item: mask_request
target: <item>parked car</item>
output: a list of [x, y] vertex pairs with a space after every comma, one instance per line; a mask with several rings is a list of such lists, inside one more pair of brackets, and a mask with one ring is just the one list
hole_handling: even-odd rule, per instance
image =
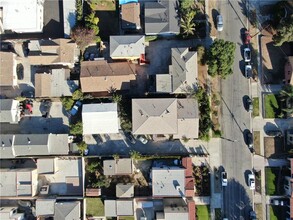
[[217, 23], [217, 31], [223, 31], [223, 19], [222, 15], [218, 15], [216, 19]]
[[246, 101], [246, 105], [248, 105], [246, 107], [249, 112], [252, 112], [253, 110], [253, 104], [251, 98], [248, 97]]
[[50, 112], [51, 106], [52, 104], [50, 100], [45, 100], [47, 99], [43, 100], [42, 101], [40, 107], [40, 112], [41, 110], [42, 117], [47, 118], [50, 116]]
[[71, 117], [72, 116], [76, 115], [78, 111], [82, 104], [80, 101], [76, 101], [76, 102], [72, 108], [69, 113], [70, 113]]
[[248, 147], [250, 150], [252, 154], [254, 152], [253, 143], [253, 136], [251, 132], [249, 132], [251, 131], [247, 132], [247, 138], [246, 136], [247, 140], [246, 139]]
[[221, 174], [222, 184], [223, 187], [227, 186], [228, 182], [227, 178], [227, 174], [224, 170]]
[[248, 185], [251, 190], [255, 190], [255, 176], [253, 172], [251, 170], [251, 172], [248, 176]]
[[249, 79], [250, 78], [252, 77], [252, 67], [250, 63], [247, 63], [245, 66], [245, 77]]
[[284, 206], [289, 204], [289, 201], [287, 199], [283, 199], [282, 198], [278, 199], [273, 199], [271, 200], [271, 204], [277, 206]]
[[131, 134], [133, 133], [127, 132], [129, 133], [125, 133], [126, 138], [131, 142], [129, 143], [135, 144], [136, 142], [135, 137]]
[[243, 52], [245, 62], [250, 62], [251, 60], [251, 52], [250, 48], [245, 48], [244, 50], [244, 54]]
[[245, 31], [244, 34], [243, 40], [244, 44], [248, 45], [249, 44], [250, 44], [251, 37], [249, 31]]
[[148, 140], [144, 137], [146, 136], [140, 135], [138, 135], [137, 138], [141, 143], [146, 144], [148, 143]]
[[10, 51], [14, 48], [13, 47], [12, 43], [8, 42], [0, 42], [0, 45], [1, 51]]
[[34, 94], [35, 96], [34, 91], [23, 91], [22, 93], [21, 91], [21, 96], [27, 98], [34, 98]]
[[278, 137], [282, 136], [282, 131], [280, 130], [269, 130], [264, 132], [269, 136], [280, 136]]

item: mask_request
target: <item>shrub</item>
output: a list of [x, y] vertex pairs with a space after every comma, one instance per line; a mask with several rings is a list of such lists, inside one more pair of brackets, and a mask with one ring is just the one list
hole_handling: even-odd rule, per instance
[[82, 156], [83, 152], [87, 149], [87, 144], [83, 141], [79, 143], [78, 142], [77, 146]]
[[72, 107], [74, 103], [74, 100], [72, 98], [68, 97], [62, 97], [61, 100], [62, 104], [66, 111], [69, 111]]
[[78, 89], [74, 91], [72, 95], [72, 99], [75, 100], [82, 100], [83, 98], [83, 94], [80, 89]]
[[78, 123], [72, 124], [70, 126], [70, 134], [76, 135], [80, 134], [81, 136], [83, 132], [83, 125], [81, 121], [76, 122]]

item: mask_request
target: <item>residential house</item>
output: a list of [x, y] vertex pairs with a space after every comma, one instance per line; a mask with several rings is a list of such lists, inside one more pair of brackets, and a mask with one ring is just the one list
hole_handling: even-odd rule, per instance
[[177, 0], [157, 0], [157, 2], [145, 2], [144, 12], [145, 28], [145, 34], [148, 35], [162, 35], [179, 34], [180, 32], [180, 20], [178, 15], [178, 11], [179, 1]]
[[133, 166], [132, 159], [128, 158], [123, 158], [125, 159], [119, 158], [121, 159], [111, 160], [104, 160], [103, 163], [103, 167], [104, 175], [129, 175], [133, 173]]
[[177, 139], [186, 138], [198, 138], [198, 128], [199, 124], [198, 107], [197, 101], [193, 99], [160, 98], [155, 99], [132, 99], [132, 132], [136, 135], [140, 134], [159, 135], [173, 135], [173, 138]]
[[126, 91], [130, 89], [130, 82], [136, 80], [136, 76], [132, 67], [128, 62], [121, 62], [109, 63], [105, 60], [99, 60], [95, 61], [87, 61], [81, 62], [81, 68], [80, 77], [81, 89], [83, 93], [90, 93], [94, 95], [98, 94], [99, 95], [107, 95], [112, 92], [117, 91]]
[[289, 208], [288, 206], [287, 216], [288, 215], [287, 219], [293, 219], [293, 158], [288, 158], [288, 159], [290, 163], [289, 167], [290, 171], [290, 176], [285, 176], [284, 185], [284, 191], [286, 196], [290, 198], [290, 203], [288, 204]]
[[38, 179], [39, 185], [39, 193], [38, 191], [39, 196], [57, 195], [58, 196], [83, 196], [83, 182], [82, 177], [83, 179], [82, 168], [82, 158], [43, 158], [37, 160]]
[[192, 200], [188, 200], [187, 202], [180, 198], [170, 198], [166, 199], [163, 199], [163, 202], [164, 208], [163, 212], [156, 212], [156, 219], [159, 220], [195, 220], [195, 202]]
[[74, 91], [78, 89], [79, 84], [78, 80], [70, 80], [70, 69], [52, 69], [52, 73], [45, 73], [35, 74], [35, 97], [54, 97], [71, 96]]
[[26, 213], [18, 213], [17, 207], [12, 207], [12, 206], [10, 207], [0, 207], [0, 219], [3, 220], [25, 220], [25, 216], [23, 215]]
[[128, 29], [132, 30], [136, 30], [141, 29], [140, 16], [140, 3], [136, 3], [138, 2], [134, 3], [129, 3], [121, 5], [121, 28], [125, 30], [129, 30]]
[[15, 169], [4, 168], [0, 169], [0, 192], [1, 198], [10, 197], [8, 198], [17, 197], [32, 197], [36, 195], [37, 193], [38, 184], [37, 173], [37, 169], [35, 168], [17, 168]]
[[287, 62], [286, 62], [284, 70], [285, 70], [285, 84], [288, 84], [293, 86], [293, 56], [289, 56], [288, 58], [287, 56]]
[[17, 74], [16, 69], [17, 65], [16, 58], [16, 54], [15, 54], [11, 52], [4, 52], [0, 51], [0, 62], [1, 60], [0, 67], [0, 86], [6, 86], [13, 87], [18, 85], [17, 80]]
[[11, 99], [0, 99], [0, 122], [3, 123], [18, 123], [20, 120], [20, 115], [21, 111], [19, 105], [19, 101]]
[[127, 216], [132, 216], [134, 215], [133, 200], [127, 199], [121, 199], [117, 200], [105, 200], [104, 202], [105, 216], [108, 217]]
[[172, 63], [169, 67], [169, 74], [156, 74], [156, 91], [163, 93], [173, 93], [177, 94], [184, 93], [188, 93], [196, 87], [198, 74], [197, 57], [197, 52], [189, 51], [189, 48], [171, 48], [171, 57]]
[[100, 134], [119, 133], [119, 124], [117, 108], [117, 103], [103, 103], [99, 104], [84, 104], [82, 109], [83, 135], [92, 134]]
[[59, 155], [67, 155], [69, 151], [68, 138], [68, 134], [1, 134], [0, 139], [2, 146], [0, 149], [0, 159], [10, 159], [20, 157], [34, 157], [38, 156]]
[[6, 32], [29, 33], [42, 32], [44, 21], [44, 0], [0, 0], [0, 12], [1, 16], [0, 23], [0, 34]]
[[66, 39], [58, 38], [60, 39], [46, 40], [43, 39], [39, 40], [31, 40], [29, 43], [29, 48], [28, 59], [31, 65], [59, 65], [68, 66], [72, 68], [74, 65], [74, 63], [78, 61], [79, 50], [75, 42], [70, 39]]
[[36, 213], [37, 217], [44, 217], [49, 218], [49, 217], [60, 220], [79, 220], [81, 217], [81, 207], [80, 201], [56, 201], [56, 199], [37, 199], [36, 202]]
[[118, 183], [116, 186], [116, 197], [121, 198], [130, 198], [134, 196], [134, 184], [130, 183], [125, 184], [121, 183]]
[[110, 57], [113, 59], [122, 59], [133, 60], [138, 59], [143, 55], [145, 54], [145, 36], [141, 35], [119, 35], [117, 36], [110, 36]]

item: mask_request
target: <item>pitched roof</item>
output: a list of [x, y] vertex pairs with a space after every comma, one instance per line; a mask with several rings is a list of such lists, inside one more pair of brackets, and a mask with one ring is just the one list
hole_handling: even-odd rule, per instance
[[130, 81], [135, 80], [136, 78], [133, 70], [131, 65], [127, 62], [122, 62], [108, 63], [104, 60], [99, 60], [97, 61], [87, 61], [81, 62], [81, 70], [80, 79], [82, 92], [106, 92], [106, 91], [110, 92], [113, 90], [128, 90], [130, 87]]
[[20, 120], [20, 116], [19, 101], [11, 99], [0, 99], [0, 122], [16, 123], [17, 122]]
[[117, 216], [116, 205], [116, 200], [105, 200], [104, 203], [105, 216], [108, 217], [115, 217]]
[[14, 53], [10, 52], [4, 52], [0, 51], [0, 86], [15, 86], [17, 85], [16, 72], [16, 63], [15, 59], [16, 55]]
[[56, 200], [54, 199], [37, 199], [36, 202], [36, 215], [39, 216], [53, 216], [55, 208], [54, 208]]
[[[153, 196], [168, 197], [180, 197], [185, 194], [185, 169], [177, 167], [162, 167], [164, 168], [157, 167], [153, 167], [152, 170], [152, 188]], [[180, 187], [180, 191], [176, 189], [177, 186]]]
[[43, 159], [38, 159], [37, 167], [38, 169], [38, 174], [51, 174], [55, 172], [55, 158], [41, 158]]
[[189, 48], [172, 48], [171, 51], [172, 63], [169, 67], [169, 74], [158, 74], [156, 77], [156, 91], [159, 92], [184, 93], [188, 93], [189, 88], [194, 88], [197, 82], [198, 73], [197, 60], [197, 52], [189, 51]]
[[68, 144], [68, 134], [17, 134], [13, 135], [0, 135], [0, 141], [3, 141], [5, 143], [5, 147], [1, 149], [1, 158], [14, 158], [20, 156], [30, 156], [53, 155], [64, 155], [68, 154], [69, 149]]
[[[175, 98], [161, 98], [159, 99], [132, 99], [132, 130], [134, 134], [177, 134], [177, 102]], [[156, 126], [153, 125], [156, 124]]]
[[80, 202], [78, 201], [67, 201], [65, 202], [59, 202], [55, 203], [55, 210], [54, 219], [63, 220], [79, 220], [81, 216], [80, 215]]
[[[183, 136], [187, 138], [198, 138], [198, 125], [199, 121], [198, 110], [198, 105], [196, 100], [192, 99], [159, 98], [155, 99], [132, 99], [132, 130], [134, 134], [173, 134], [175, 138], [182, 138]], [[156, 124], [156, 126], [152, 125]]]
[[178, 1], [176, 0], [162, 0], [159, 2], [145, 2], [145, 33], [148, 34], [172, 33], [179, 33], [180, 31], [179, 20], [177, 13]]
[[143, 35], [120, 35], [116, 36], [110, 36], [110, 57], [113, 59], [130, 58], [139, 58], [141, 54], [145, 54], [145, 36]]
[[116, 200], [117, 208], [117, 216], [132, 216], [134, 215], [133, 206], [133, 201], [131, 200]]
[[134, 184], [128, 183], [129, 184], [118, 183], [116, 186], [116, 197], [125, 198], [130, 198], [134, 196]]
[[70, 70], [68, 69], [52, 69], [52, 74], [43, 73], [41, 74], [35, 74], [35, 96], [38, 97], [57, 97], [68, 96], [72, 96], [72, 94], [77, 88], [78, 90], [78, 80], [68, 80], [70, 72]]
[[97, 134], [114, 133], [118, 133], [119, 125], [118, 120], [117, 103], [103, 103], [99, 104], [84, 104], [82, 110], [83, 133], [84, 134]]
[[104, 175], [123, 175], [132, 174], [133, 170], [132, 163], [132, 159], [128, 158], [122, 158], [124, 159], [110, 160], [105, 160], [103, 161], [103, 165]]
[[141, 28], [140, 19], [140, 4], [138, 3], [127, 3], [129, 4], [125, 4], [121, 5], [122, 21], [121, 20], [122, 29], [139, 29]]
[[76, 43], [75, 43], [69, 39], [65, 39], [59, 38], [60, 39], [48, 40], [31, 40], [29, 44], [29, 47], [30, 51], [28, 55], [28, 58], [31, 65], [43, 65], [62, 64], [66, 64], [70, 65], [74, 64], [77, 60], [77, 52], [78, 52]]
[[163, 200], [164, 204], [164, 209], [165, 219], [172, 220], [179, 220], [177, 219], [184, 220], [189, 220], [189, 216], [188, 207], [182, 198], [174, 198], [170, 199], [165, 199]]

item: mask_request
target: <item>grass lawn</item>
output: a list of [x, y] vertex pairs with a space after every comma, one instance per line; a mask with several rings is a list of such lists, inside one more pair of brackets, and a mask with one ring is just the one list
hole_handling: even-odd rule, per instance
[[271, 205], [270, 208], [270, 220], [278, 220], [277, 216], [276, 216], [272, 207]]
[[134, 216], [122, 216], [118, 218], [120, 219], [118, 220], [134, 220]]
[[253, 117], [259, 116], [259, 98], [257, 97], [255, 98], [253, 98]]
[[115, 0], [94, 0], [92, 4], [94, 6], [94, 10], [107, 11], [115, 11], [116, 7], [116, 5]]
[[263, 219], [262, 204], [255, 204], [255, 210], [257, 217], [258, 220], [263, 220]]
[[279, 168], [266, 167], [265, 170], [266, 188], [266, 194], [269, 195], [277, 195], [277, 185], [279, 170]]
[[264, 96], [265, 108], [265, 118], [277, 118], [280, 113], [280, 109], [278, 100], [276, 95], [272, 94], [268, 94]]
[[205, 205], [199, 205], [197, 206], [196, 207], [196, 211], [197, 219], [200, 220], [209, 220], [210, 218], [210, 207]]
[[89, 216], [104, 216], [104, 205], [101, 199], [99, 198], [86, 198], [86, 215]]
[[253, 135], [254, 143], [255, 153], [259, 155], [260, 155], [260, 131], [253, 131]]

